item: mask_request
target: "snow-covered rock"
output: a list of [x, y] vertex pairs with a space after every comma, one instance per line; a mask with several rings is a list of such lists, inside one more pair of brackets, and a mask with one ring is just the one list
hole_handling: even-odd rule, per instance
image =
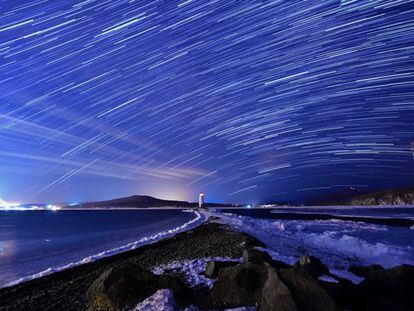
[[176, 304], [173, 295], [173, 291], [169, 289], [160, 289], [153, 295], [149, 297], [142, 302], [137, 305], [134, 309], [134, 311], [174, 311]]

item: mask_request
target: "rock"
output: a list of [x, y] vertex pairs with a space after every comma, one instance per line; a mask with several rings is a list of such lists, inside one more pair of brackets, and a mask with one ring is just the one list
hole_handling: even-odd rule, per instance
[[253, 306], [260, 303], [261, 310], [290, 310], [295, 311], [296, 307], [288, 289], [278, 277], [276, 272], [271, 265], [267, 263], [259, 264], [251, 262], [247, 262], [233, 267], [224, 268], [219, 271], [217, 282], [214, 285], [212, 293], [215, 301], [231, 307]]
[[332, 297], [338, 307], [342, 310], [357, 310], [359, 305], [360, 300], [360, 296], [356, 285], [350, 281], [342, 278], [336, 277], [336, 282], [330, 282], [318, 280], [318, 284]]
[[329, 270], [318, 258], [311, 256], [305, 256], [301, 258], [295, 264], [296, 267], [302, 268], [306, 270], [309, 274], [315, 278], [317, 278], [323, 275], [329, 275]]
[[207, 263], [206, 267], [205, 276], [209, 278], [216, 278], [220, 269], [223, 268], [234, 266], [238, 264], [239, 264], [239, 262], [231, 261], [225, 261], [227, 262], [221, 261], [211, 261]]
[[360, 290], [364, 297], [367, 297], [365, 307], [369, 306], [369, 300], [374, 300], [379, 299], [388, 301], [391, 303], [397, 304], [408, 309], [414, 310], [414, 266], [406, 265], [402, 265], [389, 269], [383, 269], [370, 273], [368, 277], [358, 285], [358, 289]]
[[278, 270], [278, 275], [283, 282], [288, 287], [299, 310], [308, 311], [334, 311], [339, 310], [333, 299], [324, 289], [320, 287], [317, 281], [309, 274], [304, 270], [299, 270], [296, 268], [287, 268]]
[[251, 248], [243, 251], [243, 255], [242, 257], [244, 262], [250, 262], [258, 264], [265, 262], [271, 263], [273, 260], [271, 256], [266, 252]]
[[238, 265], [238, 266], [220, 269], [217, 280], [213, 287], [212, 294], [215, 301], [226, 304], [232, 307], [250, 306], [255, 304], [260, 301], [261, 291], [267, 277], [267, 270], [265, 266], [256, 264], [251, 262]]
[[176, 304], [173, 295], [173, 291], [169, 289], [160, 289], [153, 295], [149, 297], [142, 302], [137, 305], [133, 310], [136, 311], [157, 311], [161, 310], [166, 311], [174, 311], [176, 308]]
[[154, 294], [158, 289], [165, 288], [170, 288], [182, 296], [184, 285], [179, 281], [170, 277], [158, 276], [148, 271], [133, 263], [129, 263], [112, 268], [106, 271], [92, 284], [87, 293], [90, 309], [120, 310], [133, 307], [148, 297]]
[[260, 310], [267, 311], [273, 310], [288, 311], [296, 311], [297, 308], [290, 291], [286, 285], [281, 281], [276, 272], [270, 265], [264, 264], [267, 265], [267, 278], [262, 289], [260, 304]]
[[384, 270], [384, 269], [381, 265], [373, 264], [375, 265], [367, 266], [352, 266], [347, 270], [358, 276], [365, 278], [367, 277], [374, 272], [382, 270]]

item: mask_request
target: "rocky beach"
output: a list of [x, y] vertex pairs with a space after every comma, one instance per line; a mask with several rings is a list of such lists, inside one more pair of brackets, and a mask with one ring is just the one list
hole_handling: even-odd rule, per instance
[[102, 259], [0, 290], [1, 310], [221, 310], [241, 307], [245, 310], [410, 310], [414, 308], [413, 292], [414, 267], [407, 265], [403, 265], [388, 269], [375, 265], [364, 267], [353, 266], [348, 269], [363, 280], [358, 285], [331, 272], [326, 265], [314, 256], [304, 256], [292, 265], [273, 259], [266, 250], [266, 245], [257, 239], [228, 225], [217, 223], [213, 216], [207, 222], [196, 228], [150, 245]]

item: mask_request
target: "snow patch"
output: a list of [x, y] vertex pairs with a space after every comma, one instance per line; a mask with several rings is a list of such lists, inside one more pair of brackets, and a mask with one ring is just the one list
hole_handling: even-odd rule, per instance
[[318, 278], [318, 279], [322, 281], [333, 283], [339, 283], [336, 279], [331, 276], [325, 275], [323, 275]]
[[349, 280], [355, 284], [357, 284], [361, 283], [364, 279], [346, 270], [332, 269], [331, 268], [331, 272], [332, 274], [341, 278]]
[[159, 289], [156, 293], [137, 305], [133, 310], [136, 311], [157, 311], [161, 310], [166, 311], [175, 311], [175, 301], [173, 297], [173, 291], [169, 289]]
[[164, 274], [168, 270], [175, 270], [179, 272], [184, 275], [185, 282], [191, 287], [202, 286], [207, 286], [211, 288], [214, 284], [214, 280], [204, 276], [205, 269], [206, 271], [206, 266], [209, 261], [232, 261], [241, 262], [241, 259], [228, 258], [224, 257], [209, 257], [205, 258], [185, 261], [175, 261], [167, 264], [154, 267], [150, 270], [155, 274], [160, 275]]

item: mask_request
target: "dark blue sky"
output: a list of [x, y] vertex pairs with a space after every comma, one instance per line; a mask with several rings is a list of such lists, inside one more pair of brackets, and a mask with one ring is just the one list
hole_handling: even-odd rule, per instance
[[414, 137], [414, 1], [236, 1], [224, 0], [154, 1], [88, 0], [80, 1], [2, 0], [0, 8], [0, 199], [20, 202], [97, 200], [133, 194], [148, 194], [160, 197], [194, 200], [200, 190], [206, 191], [208, 200], [232, 202], [278, 200], [298, 201], [351, 192], [350, 187], [369, 190], [414, 185], [414, 162], [410, 144]]

